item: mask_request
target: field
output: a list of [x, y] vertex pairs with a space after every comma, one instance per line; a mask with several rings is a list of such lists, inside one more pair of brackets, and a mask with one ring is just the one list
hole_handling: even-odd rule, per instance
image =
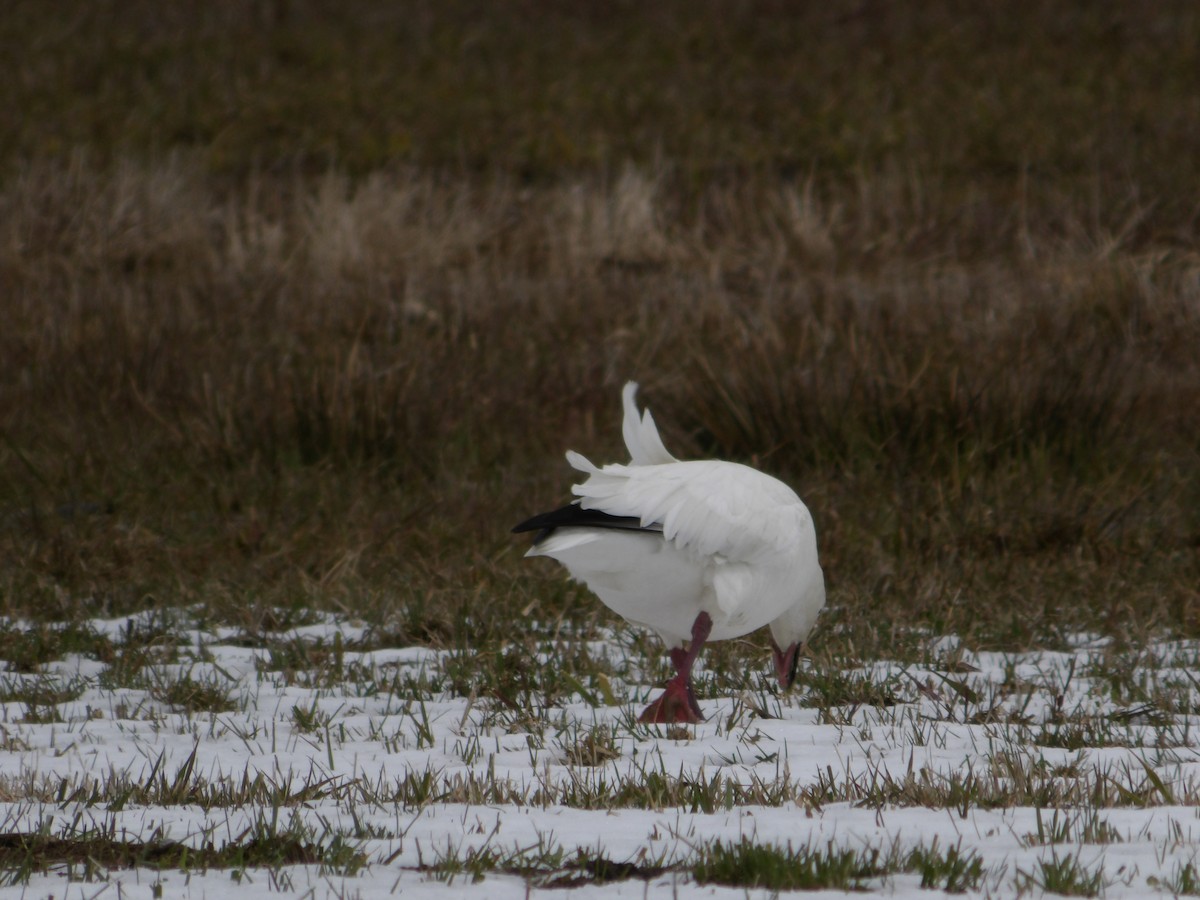
[[[1200, 14], [1190, 5], [1014, 4], [1004, 15], [954, 4], [682, 4], [277, 2], [188, 5], [14, 2], [0, 16], [0, 49], [15, 75], [0, 82], [0, 688], [0, 889], [24, 896], [170, 895], [216, 891], [499, 896], [562, 892], [724, 896], [805, 888], [1099, 895], [1200, 892], [1196, 719], [1200, 712], [1200, 94]], [[525, 561], [511, 525], [568, 497], [567, 447], [604, 462], [621, 458], [619, 389], [635, 378], [676, 456], [735, 458], [788, 480], [812, 509], [830, 597], [790, 695], [772, 686], [765, 634], [706, 650], [698, 691], [710, 721], [693, 729], [646, 728], [631, 715], [668, 673], [657, 640], [620, 622], [547, 561]]]

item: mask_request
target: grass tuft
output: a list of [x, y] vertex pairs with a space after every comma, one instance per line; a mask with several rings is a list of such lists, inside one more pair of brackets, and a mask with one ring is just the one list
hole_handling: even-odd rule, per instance
[[889, 872], [888, 862], [881, 858], [878, 850], [855, 851], [836, 847], [832, 842], [823, 848], [804, 846], [794, 850], [790, 844], [785, 848], [758, 843], [744, 837], [737, 845], [715, 843], [701, 848], [698, 861], [693, 866], [692, 873], [697, 882], [748, 888], [764, 888], [775, 891], [832, 889], [845, 890], [862, 890], [871, 881]]
[[169, 705], [176, 711], [188, 714], [229, 712], [237, 707], [233, 686], [216, 674], [194, 678], [185, 672], [175, 676], [160, 674], [156, 678], [149, 692], [153, 698]]

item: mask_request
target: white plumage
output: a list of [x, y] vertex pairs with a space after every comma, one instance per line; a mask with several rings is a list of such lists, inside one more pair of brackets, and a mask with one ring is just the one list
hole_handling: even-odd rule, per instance
[[[678, 461], [666, 451], [649, 410], [639, 416], [635, 401], [637, 384], [630, 382], [623, 388], [623, 434], [632, 462], [598, 467], [573, 450], [566, 453], [570, 465], [588, 477], [571, 490], [579, 499], [572, 504], [517, 525], [516, 531], [539, 530], [528, 556], [548, 556], [559, 561], [614, 611], [630, 621], [654, 629], [666, 643], [679, 671], [662, 698], [642, 716], [651, 721], [697, 721], [702, 718], [690, 686], [690, 666], [704, 641], [735, 638], [768, 624], [771, 630], [779, 679], [787, 687], [794, 677], [797, 647], [807, 636], [825, 602], [823, 574], [818, 562], [814, 525], [808, 509], [787, 485], [750, 467], [725, 461]], [[690, 637], [693, 645], [686, 654], [681, 648]]]

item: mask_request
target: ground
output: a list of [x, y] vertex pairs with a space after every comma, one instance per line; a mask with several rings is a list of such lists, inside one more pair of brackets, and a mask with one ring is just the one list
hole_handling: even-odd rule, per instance
[[[953, 637], [928, 638], [922, 663], [877, 662], [845, 671], [806, 666], [795, 691], [779, 697], [765, 663], [741, 691], [708, 696], [706, 672], [699, 677], [707, 722], [698, 726], [644, 726], [635, 711], [652, 692], [625, 630], [573, 647], [574, 637], [541, 633], [535, 663], [577, 680], [578, 689], [545, 704], [535, 689], [507, 703], [472, 673], [475, 653], [411, 648], [369, 649], [374, 637], [361, 624], [327, 617], [253, 640], [231, 628], [208, 629], [182, 612], [89, 622], [90, 639], [106, 652], [65, 655], [30, 672], [6, 674], [0, 786], [4, 802], [5, 860], [14, 896], [92, 896], [106, 888], [125, 896], [284, 893], [335, 895], [526, 896], [526, 891], [678, 896], [741, 896], [746, 888], [881, 889], [921, 897], [930, 889], [1001, 895], [1027, 889], [1112, 896], [1197, 889], [1195, 808], [1200, 792], [1194, 721], [1200, 698], [1196, 642], [1163, 642], [1141, 653], [1121, 652], [1105, 639], [1081, 635], [1059, 651], [966, 653]], [[141, 668], [124, 659], [141, 652]]]

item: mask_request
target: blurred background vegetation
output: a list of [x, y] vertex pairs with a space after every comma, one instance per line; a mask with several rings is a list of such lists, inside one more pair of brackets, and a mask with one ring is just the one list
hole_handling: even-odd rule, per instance
[[611, 621], [549, 565], [523, 564], [509, 525], [568, 496], [567, 446], [602, 460], [619, 458], [619, 385], [637, 377], [676, 455], [716, 455], [750, 462], [791, 481], [814, 510], [832, 603], [816, 641], [846, 654], [898, 652], [912, 634], [957, 632], [979, 645], [1024, 647], [1088, 628], [1119, 637], [1200, 631], [1200, 257], [1196, 248], [1200, 201], [1200, 9], [1193, 4], [879, 2], [785, 3], [400, 2], [287, 0], [182, 4], [10, 0], [0, 17], [0, 360], [0, 598], [9, 615], [64, 619], [186, 603], [254, 629], [288, 609], [333, 608], [388, 626], [399, 640], [449, 643], [505, 637], [515, 611], [544, 620]]
[[1, 88], [0, 152], [5, 162], [66, 157], [83, 150], [95, 159], [156, 158], [183, 149], [197, 151], [209, 172], [240, 176], [256, 171], [367, 172], [402, 164], [545, 181], [626, 164], [669, 164], [696, 180], [742, 177], [748, 172], [845, 180], [884, 164], [899, 165], [976, 190], [1002, 186], [1038, 198], [1050, 182], [1062, 193], [1103, 184], [1122, 196], [1132, 189], [1188, 222], [1195, 208], [1186, 187], [1196, 180], [1200, 11], [1179, 0], [1141, 9], [1122, 4], [1025, 2], [995, 6], [950, 2], [719, 3], [439, 2], [269, 0], [163, 5], [149, 0], [41, 3], [13, 0], [0, 23], [0, 41], [11, 72]]

